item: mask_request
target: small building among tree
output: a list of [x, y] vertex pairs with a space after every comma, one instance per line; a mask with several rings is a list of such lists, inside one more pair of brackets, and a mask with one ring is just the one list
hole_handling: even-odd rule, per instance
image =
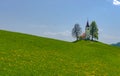
[[93, 42], [93, 39], [97, 39], [98, 41], [98, 29], [97, 25], [95, 21], [92, 21], [90, 25], [88, 20], [85, 27], [85, 31], [86, 32], [82, 33], [82, 29], [79, 24], [75, 24], [74, 28], [72, 30], [72, 36], [76, 38], [76, 41], [81, 40], [92, 40]]

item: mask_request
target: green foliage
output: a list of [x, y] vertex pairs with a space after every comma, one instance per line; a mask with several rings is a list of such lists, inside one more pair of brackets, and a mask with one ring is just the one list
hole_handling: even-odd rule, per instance
[[119, 66], [120, 60], [120, 48], [115, 47], [98, 42], [86, 41], [82, 40], [75, 43], [68, 42], [62, 41], [46, 38], [29, 35], [11, 32], [5, 31], [0, 30], [0, 76], [120, 76], [120, 64]]
[[92, 21], [92, 22], [90, 26], [90, 34], [92, 38], [93, 41], [93, 37], [94, 38], [98, 40], [98, 29], [97, 25], [95, 21]]

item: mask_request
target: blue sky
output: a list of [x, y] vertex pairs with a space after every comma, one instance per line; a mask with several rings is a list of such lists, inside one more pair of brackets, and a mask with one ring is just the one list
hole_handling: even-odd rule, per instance
[[91, 21], [95, 20], [99, 28], [99, 41], [101, 41], [105, 43], [111, 43], [120, 42], [120, 4], [119, 0], [0, 0], [0, 29], [8, 30], [13, 31], [21, 32], [35, 35], [53, 38], [67, 41], [71, 41], [75, 40], [71, 35], [71, 31], [74, 26], [74, 24], [79, 23], [82, 28], [83, 33], [84, 31], [87, 19], [88, 19], [90, 23]]

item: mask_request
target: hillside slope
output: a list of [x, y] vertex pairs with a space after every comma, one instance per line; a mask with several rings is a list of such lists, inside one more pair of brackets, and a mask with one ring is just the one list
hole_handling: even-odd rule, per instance
[[80, 41], [76, 43], [73, 43], [62, 41], [46, 38], [40, 37], [24, 34], [19, 33], [11, 32], [0, 30], [0, 76], [120, 76], [120, 48], [119, 48], [112, 46], [111, 46], [98, 42], [84, 41]]

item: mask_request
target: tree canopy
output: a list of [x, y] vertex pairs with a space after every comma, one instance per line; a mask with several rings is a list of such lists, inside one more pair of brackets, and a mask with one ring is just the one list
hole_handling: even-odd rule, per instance
[[95, 21], [92, 21], [92, 22], [90, 26], [90, 30], [91, 40], [96, 39], [98, 40], [98, 29], [97, 25]]
[[82, 32], [82, 29], [79, 24], [75, 24], [73, 29], [72, 30], [72, 36], [76, 38], [77, 42], [78, 41]]

